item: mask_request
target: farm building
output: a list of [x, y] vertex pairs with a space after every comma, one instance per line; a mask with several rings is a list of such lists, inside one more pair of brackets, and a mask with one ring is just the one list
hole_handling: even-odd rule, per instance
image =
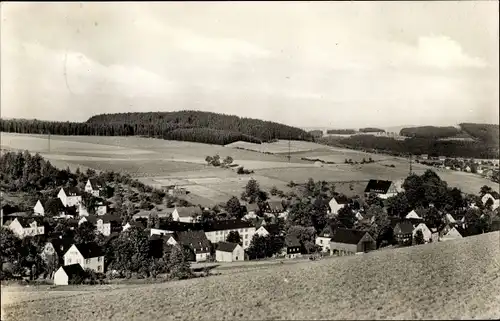
[[71, 280], [73, 280], [77, 278], [83, 278], [84, 276], [84, 271], [80, 264], [74, 263], [76, 264], [72, 264], [59, 267], [59, 269], [55, 272], [53, 281], [55, 286], [56, 285], [67, 285], [71, 283]]
[[281, 200], [275, 200], [271, 201], [268, 201], [265, 205], [263, 209], [264, 214], [267, 216], [271, 216], [278, 215], [279, 217], [286, 218], [287, 212]]
[[41, 221], [35, 218], [20, 217], [16, 217], [12, 220], [8, 220], [4, 225], [20, 238], [25, 238], [23, 237], [30, 236], [43, 235], [45, 232], [45, 228]]
[[285, 246], [283, 250], [283, 254], [287, 253], [286, 254], [286, 257], [291, 259], [296, 258], [301, 256], [301, 250], [302, 246], [299, 240], [296, 236], [292, 235], [287, 235], [285, 238]]
[[50, 198], [44, 201], [42, 200], [38, 200], [33, 209], [34, 213], [43, 216], [47, 213], [51, 215], [52, 216], [64, 216], [65, 214], [65, 209], [64, 205], [60, 199], [58, 198]]
[[167, 244], [173, 246], [177, 245], [178, 243], [176, 239], [178, 237], [173, 233], [170, 233], [161, 235], [157, 234], [154, 234], [149, 237], [149, 245], [151, 257], [152, 256], [156, 258], [162, 258], [164, 254], [164, 248], [165, 244]]
[[59, 197], [65, 207], [79, 206], [82, 201], [82, 198], [81, 193], [79, 189], [75, 187], [63, 187], [65, 188], [61, 188], [57, 196]]
[[204, 232], [200, 230], [196, 231], [187, 231], [177, 232], [168, 240], [170, 244], [175, 240], [179, 245], [189, 250], [190, 254], [189, 257], [189, 261], [201, 262], [205, 261], [209, 258], [211, 250], [211, 245]]
[[398, 191], [395, 185], [392, 181], [378, 180], [373, 180], [373, 179], [368, 182], [364, 192], [366, 197], [367, 197], [371, 194], [375, 194], [376, 195], [380, 198], [382, 199], [386, 199], [391, 197], [397, 195]]
[[216, 255], [216, 262], [225, 262], [244, 261], [245, 253], [243, 249], [240, 245], [236, 243], [224, 242], [220, 242], [217, 244]]
[[398, 243], [403, 244], [411, 244], [413, 235], [413, 226], [411, 222], [407, 220], [405, 220], [396, 223], [393, 229], [393, 234]]
[[368, 232], [350, 229], [337, 228], [334, 232], [331, 238], [330, 245], [330, 251], [332, 255], [349, 255], [362, 252], [367, 252], [376, 249], [376, 242], [372, 236]]
[[253, 237], [256, 231], [256, 227], [252, 225], [252, 223], [240, 220], [230, 219], [232, 220], [216, 221], [209, 223], [211, 224], [206, 224], [203, 228], [207, 237], [212, 243], [216, 243], [226, 241], [228, 234], [232, 231], [238, 232], [241, 237], [243, 244], [243, 248], [246, 249], [248, 248]]
[[202, 214], [201, 208], [197, 206], [193, 206], [191, 207], [176, 207], [172, 213], [172, 217], [174, 221], [177, 221], [187, 223], [192, 223], [196, 222], [197, 218]]
[[431, 241], [432, 237], [432, 232], [427, 226], [425, 223], [419, 223], [413, 230], [413, 239], [415, 239], [417, 231], [421, 231], [423, 235], [424, 241], [427, 243]]
[[337, 196], [331, 199], [329, 203], [329, 213], [335, 215], [337, 215], [339, 210], [344, 207], [348, 203], [348, 199], [344, 197], [345, 198], [341, 198]]
[[74, 244], [68, 249], [64, 255], [64, 265], [70, 265], [76, 263], [80, 264], [84, 270], [87, 268], [103, 274], [104, 270], [104, 254], [102, 249], [97, 243], [91, 242], [93, 243], [79, 244]]
[[178, 197], [187, 195], [187, 191], [186, 188], [183, 188], [176, 185], [170, 185], [166, 186], [162, 186], [162, 189], [169, 195]]
[[85, 192], [89, 193], [96, 197], [102, 196], [101, 195], [104, 190], [105, 186], [106, 185], [102, 181], [96, 178], [92, 178], [88, 179], [86, 184], [85, 187]]

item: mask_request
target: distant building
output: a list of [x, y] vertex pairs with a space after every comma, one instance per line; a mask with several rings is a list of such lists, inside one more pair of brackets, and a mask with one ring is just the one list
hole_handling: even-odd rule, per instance
[[65, 207], [60, 198], [50, 198], [45, 201], [39, 200], [38, 200], [33, 209], [35, 214], [42, 215], [40, 216], [45, 216], [46, 211], [47, 212], [52, 212], [53, 216], [64, 216], [65, 214]]
[[405, 218], [407, 219], [422, 220], [423, 220], [422, 216], [418, 214], [416, 210], [413, 210], [411, 211], [407, 214]]
[[105, 186], [104, 182], [96, 178], [89, 178], [85, 186], [85, 192], [92, 194], [93, 196], [98, 197], [102, 196]]
[[84, 271], [81, 265], [76, 263], [59, 267], [59, 269], [55, 272], [53, 281], [55, 286], [56, 285], [67, 285], [71, 283], [71, 281], [77, 278], [84, 278]]
[[45, 232], [45, 228], [41, 221], [34, 218], [20, 217], [16, 217], [12, 220], [8, 220], [4, 225], [20, 238], [23, 238], [29, 236], [43, 235]]
[[427, 243], [432, 239], [432, 232], [427, 226], [425, 223], [419, 223], [413, 230], [413, 239], [415, 239], [418, 230], [422, 232], [424, 241]]
[[322, 252], [330, 253], [330, 243], [331, 239], [330, 234], [326, 233], [324, 234], [322, 234], [316, 237], [315, 244], [322, 247]]
[[332, 215], [337, 215], [339, 210], [348, 204], [348, 199], [346, 198], [341, 198], [337, 196], [332, 198], [329, 203], [329, 213], [334, 214]]
[[391, 197], [397, 195], [398, 191], [395, 185], [392, 181], [378, 180], [370, 180], [367, 185], [364, 192], [366, 197], [367, 197], [371, 194], [375, 194], [376, 195], [380, 198], [382, 199], [386, 199]]
[[255, 235], [260, 235], [258, 236], [264, 237], [270, 235], [280, 235], [278, 227], [276, 224], [270, 224], [268, 225], [262, 225], [256, 230]]
[[330, 244], [330, 250], [332, 255], [351, 255], [356, 253], [365, 252], [371, 251], [376, 249], [376, 242], [372, 236], [368, 232], [350, 229], [337, 228], [334, 232], [331, 239]]
[[500, 207], [500, 194], [497, 192], [493, 191], [493, 192], [485, 194], [481, 199], [483, 204], [484, 204], [485, 206], [489, 199], [490, 201], [491, 199], [492, 206], [492, 210], [494, 210]]
[[296, 258], [301, 256], [301, 250], [302, 246], [299, 240], [296, 236], [292, 235], [287, 235], [285, 238], [285, 246], [283, 250], [283, 254], [287, 253], [286, 254], [286, 257], [291, 259]]
[[96, 229], [105, 236], [109, 236], [114, 232], [118, 232], [122, 231], [121, 218], [113, 215], [103, 215], [101, 216], [83, 216], [79, 221], [79, 225], [85, 222], [89, 222], [96, 226]]
[[396, 240], [401, 244], [411, 244], [413, 235], [413, 226], [411, 222], [407, 220], [403, 221], [397, 222], [393, 230], [393, 233]]
[[280, 200], [273, 200], [275, 201], [270, 201], [266, 202], [263, 209], [264, 215], [269, 216], [271, 216], [278, 215], [278, 216], [286, 219], [286, 217], [288, 213], [284, 207], [282, 201]]
[[132, 227], [137, 227], [141, 229], [144, 229], [145, 227], [143, 223], [139, 221], [132, 220], [128, 222], [123, 226], [122, 231], [126, 231], [128, 229]]
[[183, 188], [176, 185], [167, 185], [169, 186], [164, 186], [162, 187], [163, 189], [167, 194], [168, 195], [178, 197], [187, 195], [187, 191], [186, 188]]
[[[172, 238], [177, 241], [179, 245], [186, 249], [189, 249], [190, 254], [189, 261], [201, 262], [205, 261], [209, 258], [211, 245], [204, 232], [200, 230], [196, 231], [190, 231], [176, 232]], [[172, 241], [169, 239], [170, 243]]]
[[462, 234], [459, 231], [460, 228], [458, 227], [451, 227], [451, 228], [443, 230], [440, 236], [439, 241], [446, 241], [463, 238]]
[[225, 241], [230, 232], [234, 231], [238, 232], [241, 237], [244, 249], [248, 248], [253, 237], [256, 231], [255, 227], [249, 222], [244, 221], [240, 220], [232, 220], [216, 221], [212, 222], [209, 224], [205, 225], [203, 229], [207, 237], [212, 243], [216, 243]]
[[224, 242], [220, 242], [217, 244], [216, 255], [216, 262], [225, 262], [244, 261], [245, 255], [244, 249], [240, 245], [236, 243]]
[[201, 216], [202, 212], [199, 206], [193, 206], [191, 207], [176, 207], [172, 213], [172, 217], [174, 221], [176, 221], [188, 223], [192, 223], [196, 222], [197, 218]]
[[88, 268], [97, 272], [104, 273], [104, 254], [102, 248], [97, 245], [98, 244], [91, 242], [93, 243], [79, 244], [80, 245], [73, 244], [67, 251], [64, 255], [64, 265], [69, 265], [77, 263], [84, 269]]
[[63, 205], [67, 207], [77, 206], [77, 208], [82, 201], [82, 199], [81, 192], [75, 187], [64, 187], [66, 188], [61, 188], [58, 194], [58, 198], [62, 201]]

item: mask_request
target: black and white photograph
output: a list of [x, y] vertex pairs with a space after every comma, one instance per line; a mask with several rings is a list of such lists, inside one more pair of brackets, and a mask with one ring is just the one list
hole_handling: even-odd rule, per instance
[[500, 266], [499, 1], [269, 1], [47, 2], [1, 1], [0, 6], [0, 243], [1, 321], [274, 320], [452, 320], [500, 318]]

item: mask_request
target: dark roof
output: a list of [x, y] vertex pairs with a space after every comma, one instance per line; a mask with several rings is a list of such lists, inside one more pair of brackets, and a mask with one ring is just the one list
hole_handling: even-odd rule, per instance
[[119, 217], [114, 215], [106, 214], [104, 215], [96, 216], [97, 220], [102, 219], [103, 221], [103, 223], [116, 222], [117, 222], [121, 223], [122, 219]]
[[497, 200], [500, 199], [500, 194], [498, 192], [494, 191], [493, 191], [489, 193], [493, 198]]
[[104, 183], [99, 179], [95, 178], [90, 178], [92, 179], [89, 179], [92, 189], [95, 190], [99, 189], [103, 187], [104, 187]]
[[349, 203], [349, 199], [347, 197], [338, 195], [333, 197], [338, 204], [347, 204]]
[[190, 207], [176, 207], [178, 213], [180, 217], [191, 217], [194, 215], [201, 215], [202, 213], [201, 208], [197, 206], [194, 206]]
[[162, 239], [163, 240], [167, 241], [172, 237], [175, 239], [177, 239], [178, 236], [174, 233], [169, 233], [165, 234], [161, 234], [163, 235], [155, 234], [151, 235], [149, 238], [150, 241], [154, 241]]
[[201, 250], [205, 250], [208, 247], [210, 247], [210, 243], [206, 236], [206, 234], [202, 231], [186, 231], [182, 232], [178, 232], [176, 233], [178, 240], [179, 243], [185, 246], [188, 246], [197, 249]]
[[207, 232], [212, 231], [228, 230], [253, 227], [253, 225], [249, 222], [244, 221], [235, 219], [230, 219], [232, 220], [227, 220], [215, 221], [207, 223], [204, 227], [203, 230]]
[[134, 220], [132, 220], [127, 223], [131, 226], [135, 226], [140, 228], [143, 229], [145, 228], [145, 225], [140, 221]]
[[192, 223], [173, 221], [168, 222], [163, 220], [160, 220], [159, 229], [163, 230], [178, 231], [200, 230], [202, 230], [204, 226], [200, 223]]
[[87, 222], [89, 222], [93, 224], [96, 224], [97, 222], [98, 217], [94, 215], [90, 215], [88, 216], [84, 216], [81, 218], [79, 219], [85, 218]]
[[267, 204], [267, 208], [272, 211], [275, 212], [280, 212], [284, 211], [284, 208], [282, 202], [277, 200], [273, 200], [275, 201], [268, 201]]
[[285, 238], [285, 245], [288, 247], [300, 247], [301, 245], [300, 240], [296, 237], [298, 236], [292, 235], [287, 235]]
[[405, 220], [397, 223], [394, 228], [394, 234], [412, 234], [413, 232], [413, 225], [409, 220]]
[[87, 243], [83, 244], [75, 245], [84, 258], [91, 258], [100, 256], [104, 256], [102, 248], [96, 243], [92, 242], [91, 243]]
[[73, 244], [73, 240], [70, 238], [53, 238], [48, 241], [53, 245], [54, 249], [59, 257], [62, 257], [66, 252]]
[[63, 189], [66, 195], [69, 196], [81, 196], [81, 194], [80, 190], [76, 187], [64, 187]]
[[40, 200], [41, 203], [45, 210], [48, 206], [54, 206], [58, 208], [59, 210], [63, 210], [66, 208], [60, 199], [61, 198], [55, 197], [53, 197], [46, 200]]
[[365, 189], [365, 193], [383, 193], [383, 194], [387, 193], [392, 183], [391, 181], [379, 180], [370, 180]]
[[269, 224], [267, 225], [263, 225], [262, 227], [266, 229], [266, 231], [273, 235], [278, 235], [280, 231], [279, 230], [279, 226], [276, 224]]
[[35, 217], [28, 218], [26, 217], [16, 217], [16, 218], [19, 222], [23, 228], [29, 228], [31, 223], [36, 222], [38, 227], [43, 225], [43, 222], [41, 218]]
[[367, 231], [363, 231], [351, 229], [337, 228], [334, 232], [331, 238], [332, 242], [348, 244], [358, 244], [360, 240], [364, 237], [366, 233], [369, 233]]
[[238, 245], [237, 243], [225, 242], [219, 242], [217, 245], [217, 250], [220, 251], [227, 252], [231, 252], [231, 254]]
[[72, 276], [84, 275], [84, 271], [80, 264], [76, 263], [74, 264], [69, 265], [61, 266], [70, 280]]

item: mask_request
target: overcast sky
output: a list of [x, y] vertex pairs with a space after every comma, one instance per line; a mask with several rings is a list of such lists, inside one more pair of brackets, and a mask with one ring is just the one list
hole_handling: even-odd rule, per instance
[[421, 2], [307, 2], [275, 3], [268, 2], [130, 3], [1, 3], [1, 116], [70, 121], [84, 121], [93, 114], [134, 111], [170, 111], [188, 109], [212, 111], [277, 121], [301, 127], [323, 126], [340, 128], [372, 126], [425, 125], [452, 125], [462, 122], [499, 123], [499, 65], [499, 14], [497, 1]]

